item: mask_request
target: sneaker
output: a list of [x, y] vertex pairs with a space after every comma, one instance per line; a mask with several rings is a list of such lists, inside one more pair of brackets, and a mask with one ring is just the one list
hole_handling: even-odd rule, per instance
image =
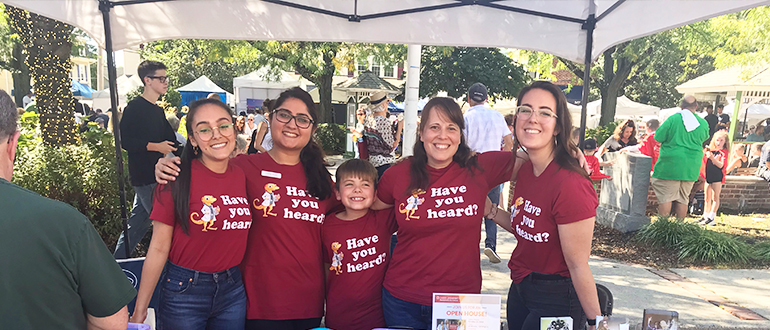
[[484, 254], [487, 256], [491, 263], [499, 263], [501, 262], [501, 258], [497, 255], [495, 251], [488, 247], [484, 249]]
[[704, 225], [715, 226], [715, 223], [713, 219], [706, 218], [705, 221], [699, 222], [700, 225]]
[[708, 220], [707, 218], [703, 217], [701, 218], [695, 222], [698, 224], [703, 224], [707, 222]]

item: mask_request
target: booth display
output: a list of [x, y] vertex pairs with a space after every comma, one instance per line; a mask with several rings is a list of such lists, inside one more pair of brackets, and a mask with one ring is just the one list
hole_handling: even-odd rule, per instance
[[267, 99], [276, 99], [283, 90], [294, 87], [298, 87], [307, 90], [307, 83], [301, 79], [301, 75], [281, 71], [277, 78], [272, 76], [267, 68], [262, 68], [247, 74], [233, 79], [233, 87], [235, 107], [238, 114], [242, 111], [253, 110], [257, 107], [261, 107], [262, 102]]

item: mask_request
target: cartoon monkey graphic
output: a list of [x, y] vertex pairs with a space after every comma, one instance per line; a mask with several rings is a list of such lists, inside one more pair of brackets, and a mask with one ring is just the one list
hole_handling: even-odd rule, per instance
[[265, 188], [265, 192], [262, 196], [262, 203], [259, 205], [257, 205], [258, 198], [253, 201], [255, 209], [263, 209], [263, 217], [267, 217], [268, 215], [277, 216], [275, 213], [271, 213], [276, 203], [280, 199], [280, 195], [273, 193], [280, 187], [273, 183], [267, 183], [264, 188]]
[[423, 194], [426, 192], [420, 188], [413, 190], [411, 195], [406, 201], [407, 204], [404, 208], [404, 203], [399, 204], [399, 213], [406, 214], [406, 221], [409, 221], [411, 219], [419, 219], [419, 216], [414, 216], [414, 214], [418, 208], [418, 206], [423, 204], [425, 198], [419, 198], [419, 195]]
[[218, 229], [212, 227], [216, 221], [216, 217], [220, 212], [220, 206], [214, 207], [213, 204], [217, 199], [210, 195], [206, 195], [201, 198], [201, 200], [204, 204], [201, 210], [202, 216], [196, 220], [194, 216], [198, 216], [198, 212], [194, 212], [190, 214], [190, 219], [194, 224], [203, 225], [202, 231], [214, 230]]

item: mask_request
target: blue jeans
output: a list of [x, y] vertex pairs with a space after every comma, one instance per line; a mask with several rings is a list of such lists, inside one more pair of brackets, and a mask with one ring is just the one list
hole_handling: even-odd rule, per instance
[[[496, 252], [496, 244], [497, 224], [491, 219], [484, 218], [484, 223], [486, 235], [485, 242], [485, 247], [491, 249]], [[491, 189], [487, 196], [489, 197], [492, 203], [496, 206], [498, 205], [501, 193], [502, 184]]]
[[422, 305], [405, 301], [393, 296], [383, 287], [382, 295], [384, 318], [388, 327], [409, 327], [415, 329], [430, 329], [432, 325], [432, 306]]
[[240, 271], [237, 266], [217, 273], [209, 273], [197, 271], [178, 266], [168, 262], [160, 281], [161, 290], [157, 317], [159, 330], [184, 329], [228, 329], [243, 330], [246, 317], [247, 301]]
[[123, 259], [130, 258], [130, 254], [134, 249], [138, 243], [145, 235], [151, 224], [149, 217], [152, 210], [153, 200], [153, 194], [157, 183], [141, 186], [134, 186], [135, 196], [131, 214], [127, 221], [129, 242], [132, 246], [129, 246], [129, 255], [126, 255], [125, 248], [125, 232], [122, 231], [115, 248], [114, 255], [115, 259]]
[[510, 330], [540, 330], [540, 317], [571, 316], [573, 320], [573, 330], [584, 330], [587, 320], [579, 301], [571, 279], [557, 275], [535, 273], [531, 273], [518, 284], [512, 283], [509, 291], [507, 303], [507, 317]]

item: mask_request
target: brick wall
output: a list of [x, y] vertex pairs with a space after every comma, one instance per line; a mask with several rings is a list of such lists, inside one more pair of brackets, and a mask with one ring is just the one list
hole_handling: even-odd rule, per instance
[[[722, 188], [720, 212], [729, 213], [770, 213], [770, 189], [767, 182], [759, 178], [752, 176], [727, 176], [726, 181]], [[647, 208], [648, 214], [655, 214], [657, 206], [657, 199], [650, 186], [648, 191]], [[597, 182], [595, 186], [598, 197], [601, 190], [601, 182]], [[511, 184], [510, 195], [512, 197], [515, 184]], [[509, 206], [511, 201], [509, 197]]]

